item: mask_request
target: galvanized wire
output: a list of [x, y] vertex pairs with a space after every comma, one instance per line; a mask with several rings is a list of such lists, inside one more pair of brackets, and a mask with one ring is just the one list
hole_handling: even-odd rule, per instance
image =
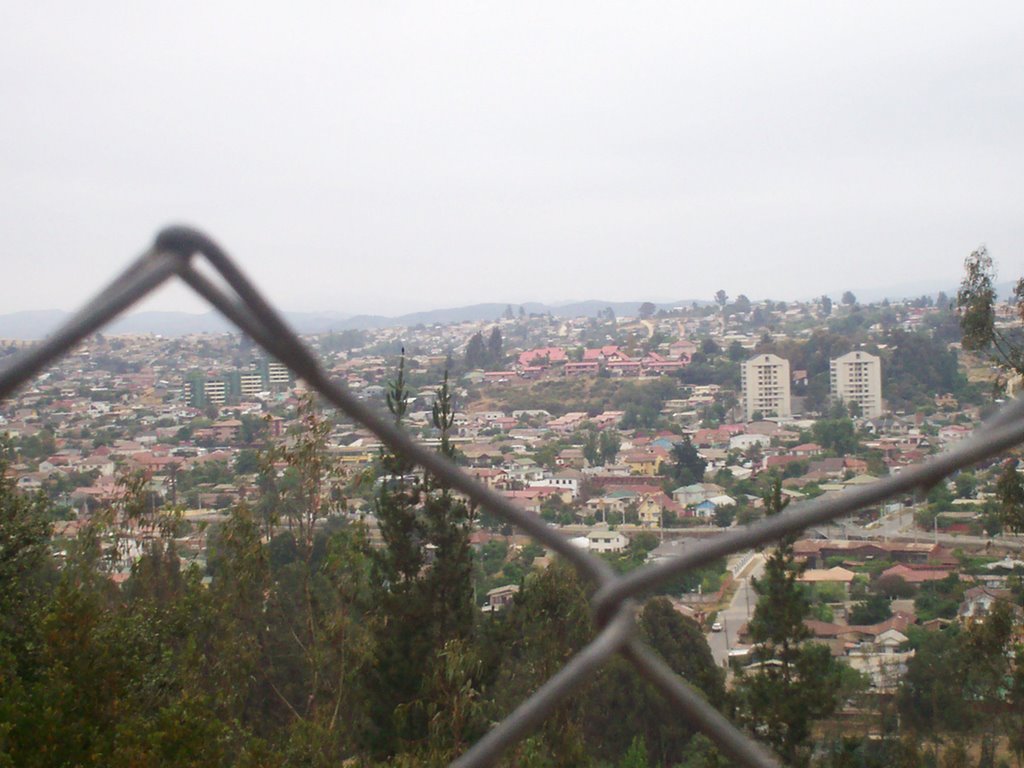
[[[170, 227], [159, 234], [153, 246], [46, 341], [7, 360], [0, 368], [0, 399], [7, 397], [45, 367], [175, 274], [329, 402], [374, 432], [388, 448], [418, 464], [445, 483], [522, 530], [569, 561], [598, 588], [592, 606], [600, 633], [556, 674], [452, 765], [464, 768], [493, 765], [504, 751], [536, 727], [556, 705], [589, 681], [594, 671], [618, 652], [680, 709], [682, 715], [714, 741], [723, 753], [741, 765], [763, 768], [780, 765], [777, 757], [722, 716], [691, 684], [677, 675], [635, 634], [632, 599], [687, 570], [703, 566], [725, 555], [755, 547], [907, 492], [928, 488], [952, 473], [1024, 442], [1024, 400], [1013, 400], [959, 445], [923, 463], [865, 486], [790, 506], [784, 513], [717, 535], [679, 557], [617, 577], [607, 563], [571, 545], [566, 537], [477, 481], [440, 454], [416, 443], [408, 434], [355, 398], [347, 389], [331, 380], [313, 355], [225, 252], [203, 233], [184, 227]], [[219, 285], [196, 269], [192, 261], [203, 256], [225, 284]]]

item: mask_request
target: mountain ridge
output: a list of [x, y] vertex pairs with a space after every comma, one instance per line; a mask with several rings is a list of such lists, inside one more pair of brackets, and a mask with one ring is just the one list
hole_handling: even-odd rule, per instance
[[[283, 311], [284, 318], [298, 333], [309, 334], [348, 330], [370, 330], [391, 327], [407, 327], [439, 323], [495, 321], [502, 318], [509, 307], [518, 316], [521, 307], [526, 314], [550, 314], [559, 318], [594, 317], [610, 308], [616, 315], [635, 316], [643, 301], [608, 301], [592, 299], [554, 304], [539, 302], [510, 303], [490, 302], [413, 312], [394, 316], [367, 314], [349, 314], [333, 311]], [[153, 334], [165, 336], [228, 332], [235, 330], [232, 324], [214, 310], [200, 313], [169, 311], [143, 311], [118, 317], [102, 330], [108, 334]], [[0, 314], [0, 339], [17, 340], [43, 339], [73, 314], [65, 310], [30, 310]], [[882, 289], [862, 289], [852, 291], [860, 301], [876, 302], [884, 299], [915, 298], [922, 295], [936, 296], [940, 291], [952, 298], [956, 296], [956, 287], [942, 288], [937, 280]], [[670, 309], [674, 307], [712, 304], [710, 300], [684, 299], [670, 302], [653, 302], [658, 309]], [[996, 285], [998, 296], [1005, 298], [1011, 294], [1014, 283], [1007, 282]]]

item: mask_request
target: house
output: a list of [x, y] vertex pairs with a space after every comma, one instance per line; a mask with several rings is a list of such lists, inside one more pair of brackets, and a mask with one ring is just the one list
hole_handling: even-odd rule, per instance
[[972, 429], [966, 426], [957, 424], [942, 426], [938, 432], [939, 439], [941, 443], [946, 444], [954, 443], [964, 439], [972, 433]]
[[593, 349], [585, 349], [583, 355], [583, 361], [615, 362], [626, 361], [630, 359], [626, 354], [621, 351], [617, 345], [606, 345], [599, 348]]
[[497, 587], [491, 590], [486, 593], [487, 603], [484, 607], [483, 611], [496, 612], [502, 610], [512, 604], [516, 595], [520, 589], [518, 585], [510, 584]]
[[566, 363], [563, 369], [564, 376], [598, 375], [600, 368], [600, 362], [596, 361], [574, 362], [570, 362]]
[[732, 436], [729, 440], [729, 450], [738, 450], [745, 453], [756, 446], [763, 448], [768, 448], [771, 444], [771, 438], [766, 435], [754, 434], [740, 434]]
[[557, 488], [564, 496], [568, 495], [568, 499], [567, 503], [572, 501], [578, 496], [579, 490], [579, 486], [585, 476], [579, 470], [571, 469], [564, 469], [552, 475], [536, 482], [532, 485], [539, 486], [546, 486]]
[[669, 357], [675, 359], [688, 363], [693, 355], [698, 349], [697, 343], [687, 340], [679, 340], [669, 345]]
[[863, 562], [869, 560], [891, 560], [904, 563], [926, 563], [930, 561], [942, 562], [949, 555], [939, 544], [859, 541], [835, 539], [819, 540], [803, 539], [794, 543], [794, 556], [798, 562], [808, 562], [819, 568], [831, 557], [838, 557], [848, 561]]
[[722, 493], [724, 489], [719, 485], [711, 483], [696, 483], [691, 485], [679, 487], [672, 491], [672, 497], [675, 502], [685, 507], [695, 505], [718, 494]]
[[650, 496], [643, 496], [637, 506], [638, 522], [641, 527], [650, 528], [663, 528], [663, 507], [659, 504]]
[[703, 518], [711, 518], [719, 508], [735, 506], [736, 502], [733, 498], [726, 495], [718, 495], [705, 500], [695, 506], [695, 516]]
[[586, 412], [568, 412], [562, 416], [555, 418], [548, 422], [547, 427], [550, 430], [562, 434], [568, 434], [576, 430], [587, 418]]
[[560, 347], [543, 347], [521, 352], [517, 361], [521, 367], [546, 367], [555, 364], [565, 363], [568, 359], [565, 350]]
[[555, 464], [561, 467], [570, 467], [578, 470], [588, 465], [582, 448], [565, 448], [555, 457]]
[[586, 536], [589, 550], [600, 553], [605, 552], [613, 553], [623, 551], [629, 545], [629, 539], [619, 532], [610, 530], [605, 526], [600, 526], [588, 532]]
[[823, 451], [822, 446], [815, 443], [803, 443], [805, 444], [798, 445], [790, 449], [792, 454], [802, 457], [807, 457], [817, 455]]
[[631, 474], [652, 477], [656, 477], [662, 464], [667, 460], [668, 452], [664, 448], [654, 448], [628, 451], [621, 453], [618, 457], [618, 461], [629, 466]]
[[799, 574], [796, 580], [799, 583], [813, 586], [820, 584], [835, 584], [841, 586], [846, 594], [849, 594], [850, 586], [856, 576], [856, 572], [837, 566], [829, 569], [808, 569]]
[[876, 638], [876, 643], [862, 643], [848, 649], [844, 658], [850, 667], [868, 676], [872, 688], [875, 692], [888, 694], [895, 693], [908, 668], [909, 660], [915, 655], [913, 650], [903, 650], [909, 638], [897, 630], [889, 630]]
[[497, 468], [488, 468], [472, 467], [465, 470], [472, 476], [487, 486], [494, 489], [508, 488], [508, 474], [505, 470]]
[[636, 492], [628, 490], [618, 490], [607, 493], [603, 496], [591, 498], [586, 504], [586, 509], [605, 522], [609, 513], [616, 514], [624, 514], [628, 505], [634, 503], [639, 496]]
[[502, 492], [502, 495], [509, 499], [513, 503], [526, 511], [539, 515], [541, 511], [543, 503], [548, 497], [560, 495], [558, 489], [547, 487], [532, 487], [522, 490], [507, 490]]
[[1014, 605], [1013, 594], [1010, 590], [994, 589], [984, 586], [979, 586], [965, 590], [964, 599], [958, 609], [958, 618], [962, 621], [974, 621], [983, 620], [986, 615], [990, 613], [995, 603], [1002, 601]]
[[880, 574], [880, 578], [889, 577], [898, 577], [903, 579], [907, 584], [916, 585], [931, 581], [940, 581], [949, 577], [951, 571], [947, 568], [937, 565], [920, 564], [916, 565], [908, 565], [900, 563], [885, 570]]

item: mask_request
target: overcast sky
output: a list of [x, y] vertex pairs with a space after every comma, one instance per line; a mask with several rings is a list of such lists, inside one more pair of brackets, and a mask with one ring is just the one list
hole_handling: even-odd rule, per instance
[[[1024, 10], [1022, 2], [593, 3], [187, 2], [56, 3], [7, 1], [0, 19], [2, 264], [0, 311], [75, 307], [146, 247], [159, 227], [172, 222], [194, 223], [217, 238], [282, 308], [391, 313], [488, 301], [628, 300], [710, 298], [715, 291], [786, 299], [859, 288], [959, 279], [963, 257], [985, 242], [1008, 280], [1024, 272]], [[145, 308], [203, 308], [172, 289], [151, 300]]]

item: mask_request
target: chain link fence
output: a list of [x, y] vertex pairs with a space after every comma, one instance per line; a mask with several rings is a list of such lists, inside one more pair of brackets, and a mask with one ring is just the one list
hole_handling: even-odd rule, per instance
[[[721, 752], [742, 766], [761, 767], [781, 765], [773, 753], [730, 722], [640, 640], [634, 626], [635, 598], [688, 570], [704, 566], [727, 555], [761, 545], [896, 496], [927, 489], [954, 472], [1001, 453], [1024, 441], [1024, 399], [1011, 401], [967, 438], [946, 452], [869, 485], [789, 506], [784, 513], [717, 535], [675, 559], [647, 566], [618, 577], [605, 562], [571, 545], [566, 537], [477, 481], [441, 455], [416, 443], [411, 437], [329, 378], [316, 359], [234, 262], [214, 241], [196, 230], [175, 226], [160, 233], [152, 247], [45, 341], [11, 358], [0, 369], [0, 399], [6, 398], [46, 366], [172, 277], [177, 276], [334, 406], [373, 431], [385, 445], [419, 465], [475, 502], [500, 516], [564, 558], [597, 587], [591, 604], [599, 631], [596, 637], [538, 690], [452, 764], [460, 768], [494, 765], [504, 750], [536, 728], [558, 704], [587, 683], [594, 671], [618, 653], [680, 709], [681, 716], [715, 742]], [[203, 259], [216, 277], [209, 277], [198, 269]]]

